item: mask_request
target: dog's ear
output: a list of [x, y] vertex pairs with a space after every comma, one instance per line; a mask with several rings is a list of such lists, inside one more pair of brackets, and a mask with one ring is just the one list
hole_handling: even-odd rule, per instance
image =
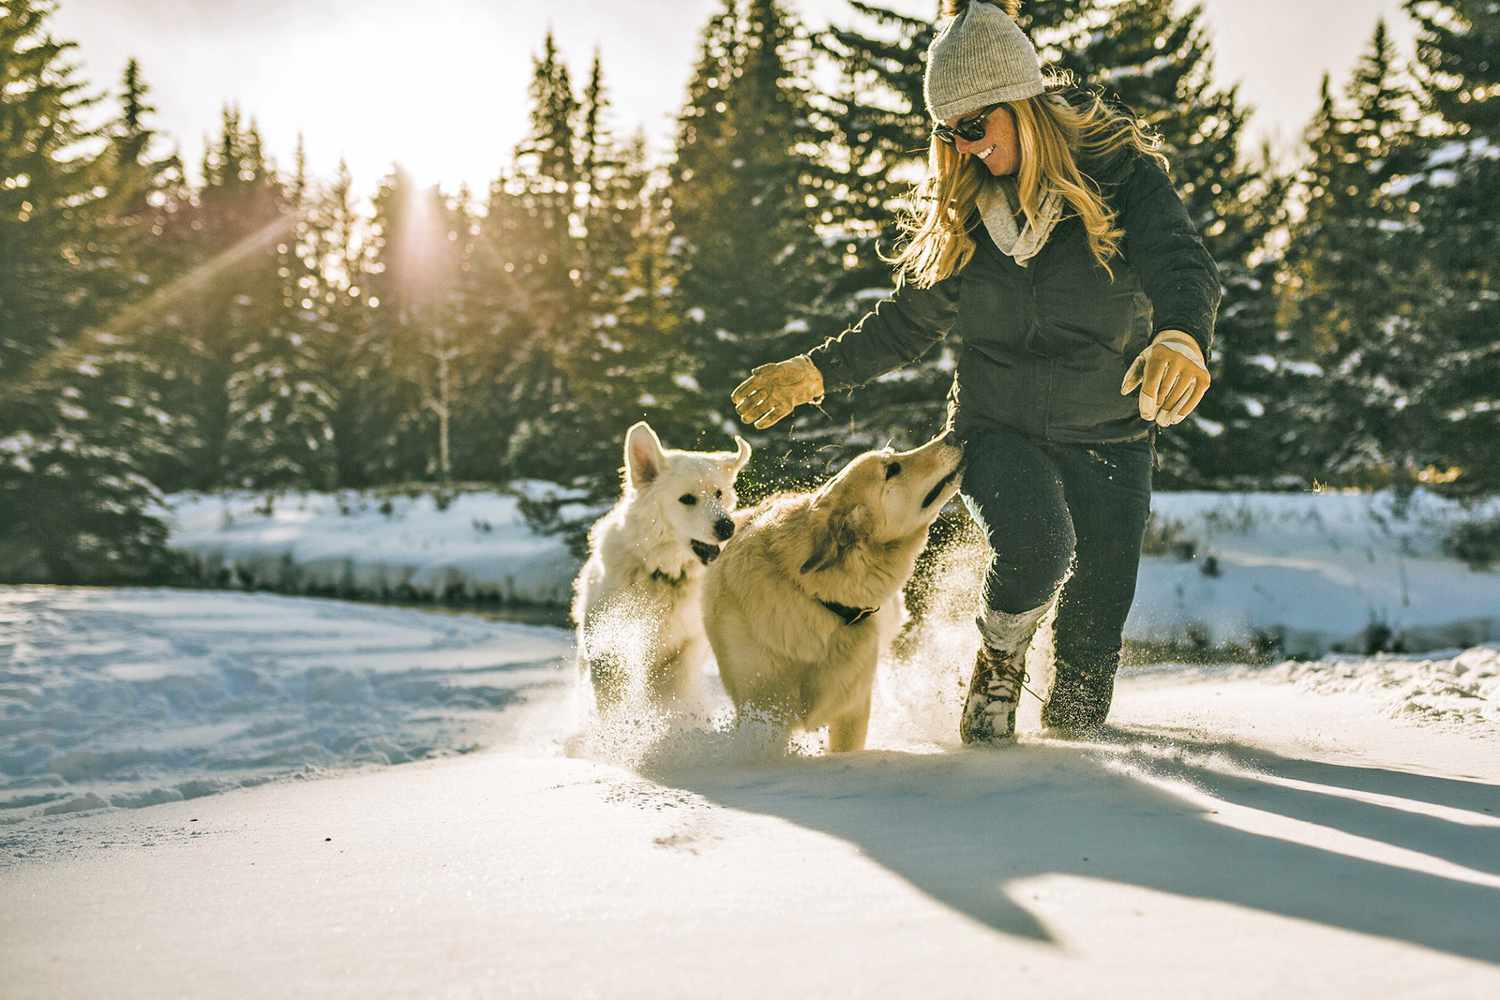
[[752, 454], [752, 450], [749, 444], [742, 438], [736, 435], [735, 440], [737, 447], [737, 452], [726, 460], [725, 466], [732, 475], [737, 475], [748, 463]]
[[624, 453], [627, 484], [633, 488], [640, 488], [654, 481], [660, 474], [665, 462], [662, 445], [652, 428], [643, 420], [633, 425], [627, 432]]
[[800, 573], [823, 571], [835, 567], [869, 534], [871, 519], [868, 509], [859, 504], [852, 507], [836, 508], [829, 513], [824, 524], [815, 530], [813, 550], [800, 569]]

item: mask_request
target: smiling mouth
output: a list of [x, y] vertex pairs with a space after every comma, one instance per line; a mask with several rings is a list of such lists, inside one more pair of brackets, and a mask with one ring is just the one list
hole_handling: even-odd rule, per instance
[[962, 465], [960, 464], [936, 483], [929, 493], [923, 499], [921, 508], [925, 509], [932, 505], [948, 486], [955, 482], [961, 473]]
[[987, 160], [995, 151], [997, 145], [993, 144], [984, 150], [973, 154], [981, 160]]
[[691, 549], [704, 565], [712, 563], [720, 554], [721, 550], [719, 546], [695, 540], [691, 540], [690, 545]]

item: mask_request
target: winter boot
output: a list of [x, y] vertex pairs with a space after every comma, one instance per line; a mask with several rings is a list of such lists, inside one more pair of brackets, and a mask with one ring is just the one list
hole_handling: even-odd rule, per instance
[[1037, 628], [1050, 603], [1022, 613], [1006, 613], [987, 608], [976, 620], [982, 637], [960, 723], [960, 737], [964, 744], [991, 742], [1009, 739], [1014, 735], [1016, 712], [1023, 684], [1029, 679], [1025, 671], [1025, 658]]
[[1042, 711], [1042, 726], [1064, 736], [1075, 738], [1087, 738], [1097, 735], [1104, 723], [1111, 705], [1115, 672], [1114, 666], [1103, 666], [1093, 669], [1076, 668], [1059, 658], [1056, 662], [1054, 683]]

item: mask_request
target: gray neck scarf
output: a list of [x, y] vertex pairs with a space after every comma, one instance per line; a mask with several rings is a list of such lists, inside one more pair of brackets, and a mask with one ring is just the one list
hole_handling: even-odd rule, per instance
[[978, 196], [977, 205], [987, 231], [998, 248], [1012, 258], [1022, 267], [1042, 249], [1062, 216], [1063, 199], [1057, 191], [1049, 191], [1043, 198], [1035, 225], [1028, 221], [1023, 231], [1019, 214], [1019, 199], [1014, 178], [999, 178], [999, 183], [985, 185]]

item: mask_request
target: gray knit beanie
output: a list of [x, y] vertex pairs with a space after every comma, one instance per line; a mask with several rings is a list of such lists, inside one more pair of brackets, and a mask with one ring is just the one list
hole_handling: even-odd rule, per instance
[[969, 0], [966, 4], [949, 3], [949, 9], [958, 7], [956, 15], [943, 28], [929, 47], [924, 92], [930, 117], [937, 122], [964, 115], [1001, 102], [1021, 100], [1041, 94], [1045, 88], [1037, 51], [1015, 21], [1001, 7], [985, 0]]

